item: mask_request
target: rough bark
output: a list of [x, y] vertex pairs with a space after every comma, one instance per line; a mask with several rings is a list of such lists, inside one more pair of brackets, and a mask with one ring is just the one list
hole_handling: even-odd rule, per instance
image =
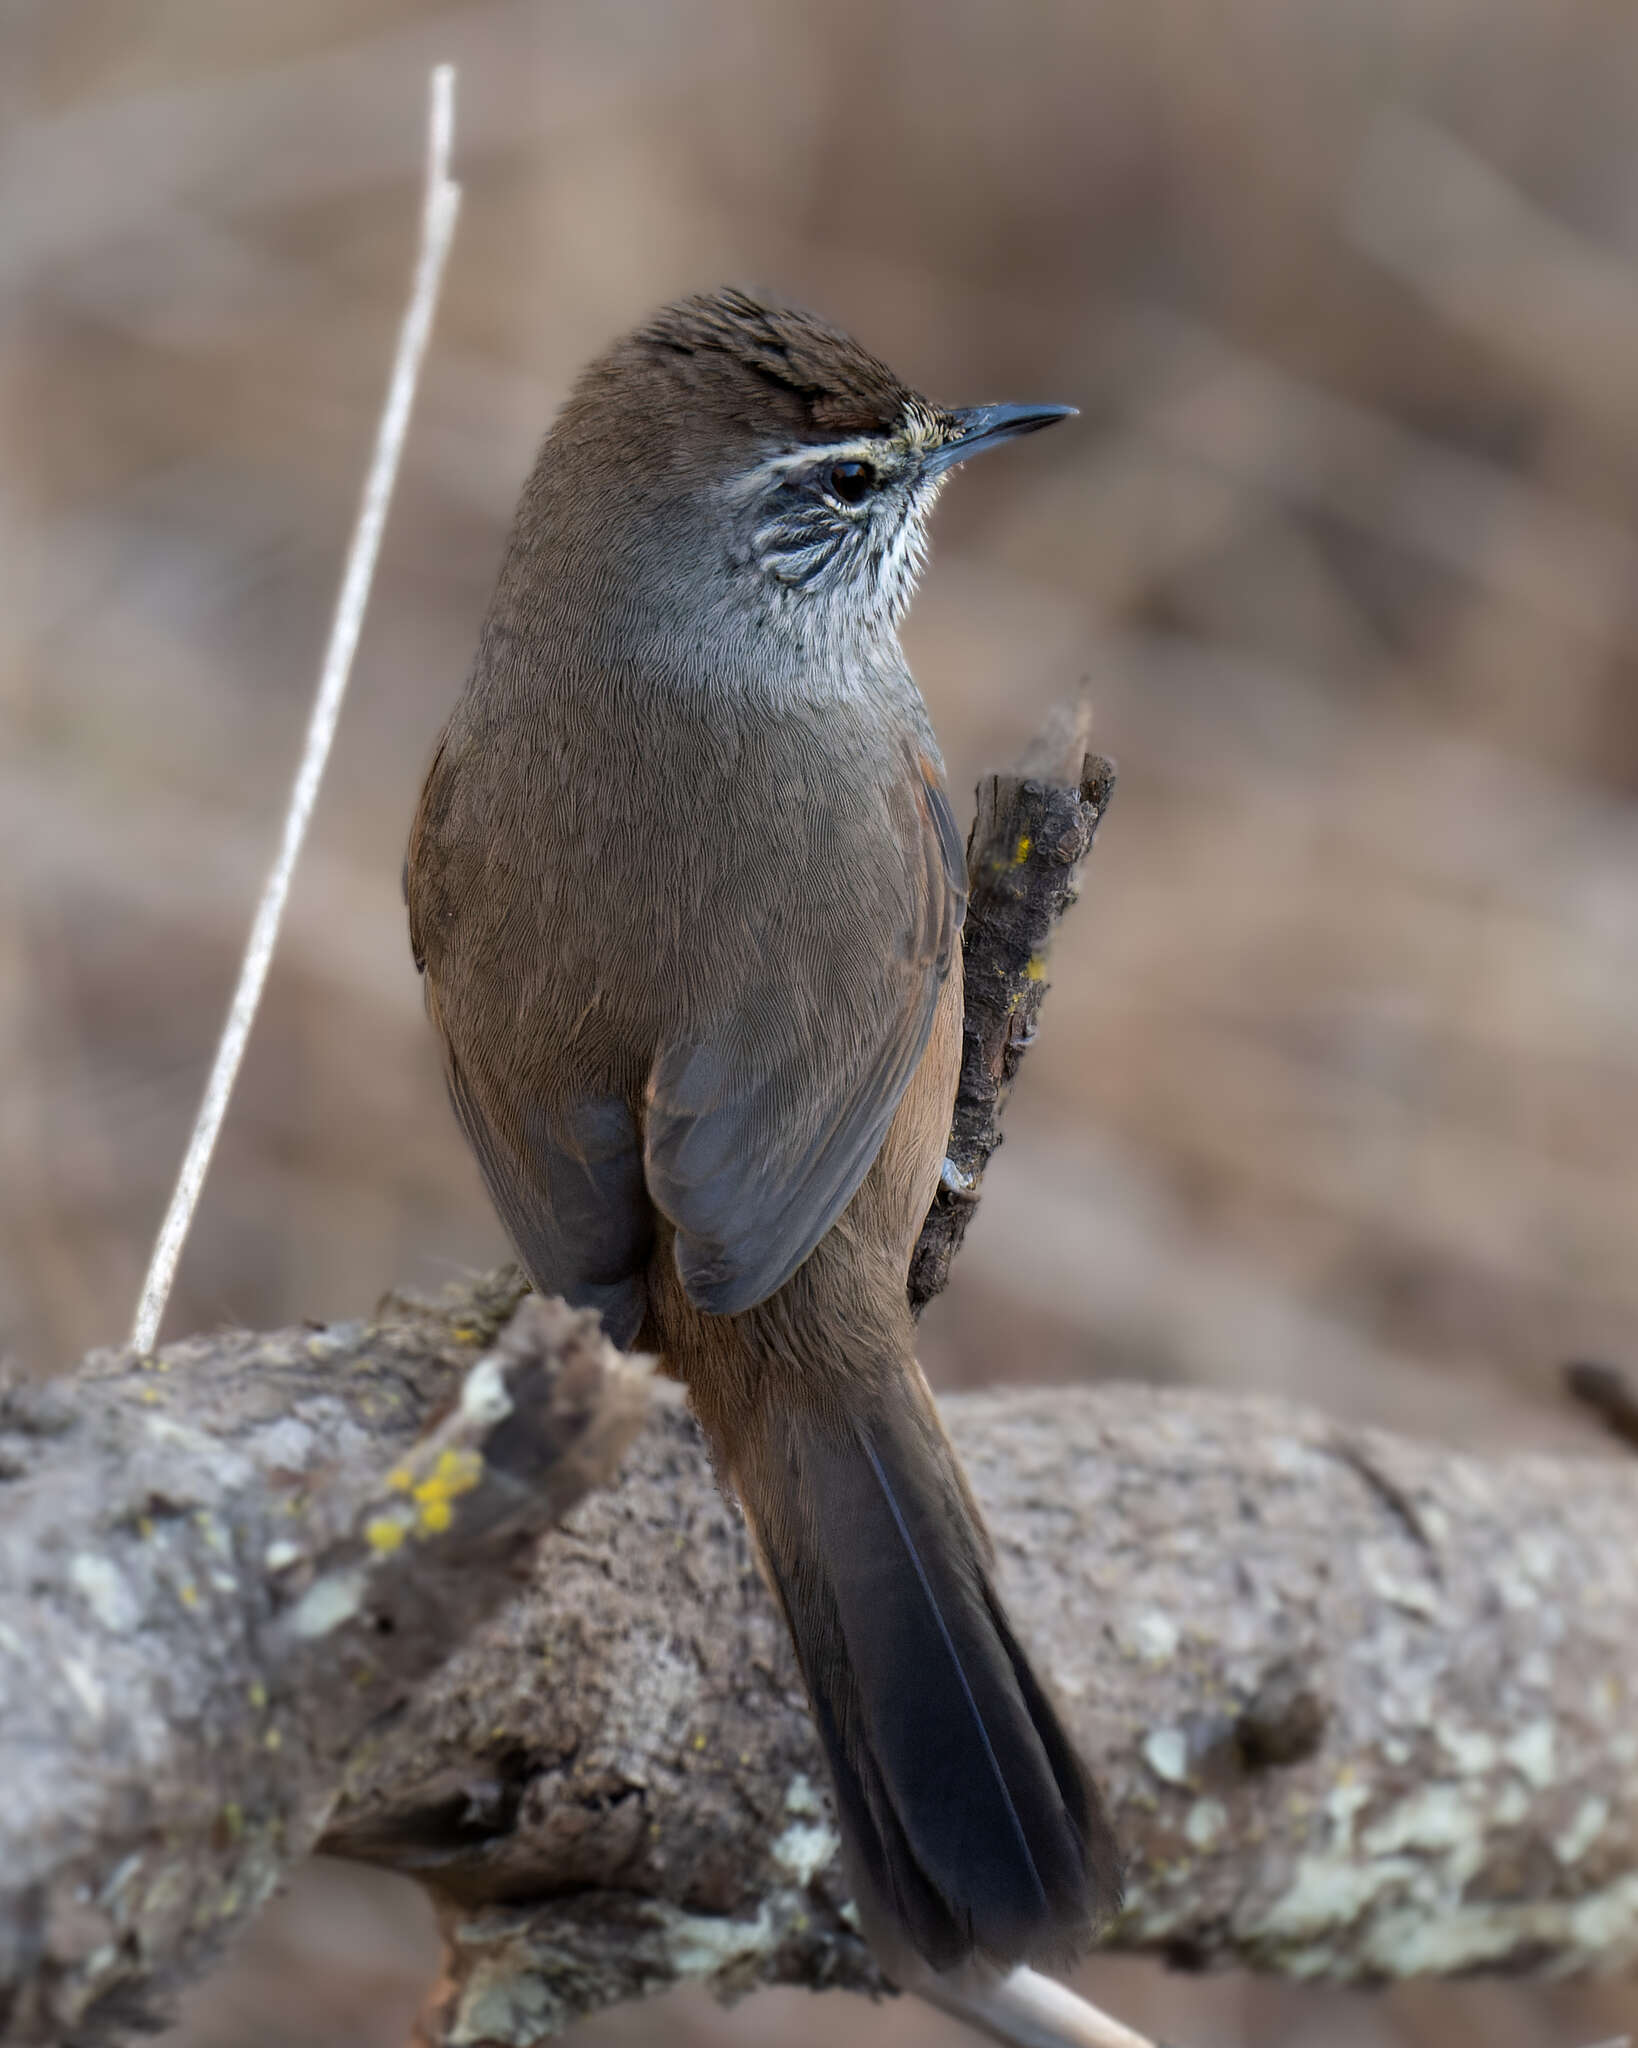
[[[1131, 1861], [1130, 1907], [1108, 1939], [1192, 1966], [1235, 1965], [1344, 1980], [1489, 1969], [1553, 1972], [1626, 1967], [1638, 1954], [1638, 1589], [1629, 1565], [1638, 1529], [1638, 1468], [1618, 1459], [1480, 1461], [1338, 1426], [1283, 1405], [1146, 1388], [951, 1398], [944, 1411], [997, 1538], [1003, 1590], [1109, 1793]], [[534, 2042], [592, 2007], [699, 1975], [730, 1991], [768, 1982], [874, 1987], [873, 1967], [849, 1924], [817, 1750], [783, 1635], [684, 1415], [669, 1407], [650, 1418], [616, 1491], [590, 1498], [544, 1546], [531, 1587], [419, 1697], [388, 1743], [352, 1775], [327, 1846], [416, 1872], [444, 1896], [451, 1949], [447, 2037], [457, 2044]]]
[[68, 1388], [8, 1383], [0, 1397], [0, 2031], [7, 2040], [59, 2043], [107, 2039], [146, 2010], [155, 1992], [202, 1967], [325, 1827], [345, 1767], [477, 1621], [515, 1591], [539, 1536], [585, 1490], [608, 1478], [642, 1414], [647, 1372], [608, 1347], [592, 1318], [531, 1298], [495, 1343], [500, 1315], [517, 1304], [514, 1286], [469, 1289], [450, 1315], [386, 1313], [378, 1323], [195, 1340], [141, 1360], [126, 1352], [89, 1359]]
[[1114, 764], [1077, 749], [1067, 785], [1058, 775], [995, 775], [981, 781], [968, 851], [969, 905], [964, 934], [965, 1004], [962, 1065], [943, 1177], [914, 1253], [909, 1276], [910, 1300], [917, 1315], [947, 1284], [949, 1269], [980, 1198], [984, 1170], [1001, 1140], [1000, 1115], [1024, 1053], [1035, 1036], [1046, 988], [1045, 960], [1057, 924], [1078, 896], [1081, 870], [1115, 790]]
[[[0, 1856], [11, 2040], [94, 2040], [134, 2017], [128, 1991], [198, 1962], [312, 1841], [418, 1875], [447, 1901], [452, 2042], [531, 2042], [582, 2011], [692, 1975], [729, 1990], [772, 1981], [876, 1988], [875, 1971], [849, 1923], [817, 1751], [783, 1633], [684, 1411], [662, 1388], [613, 1488], [587, 1497], [540, 1547], [521, 1590], [506, 1572], [528, 1525], [455, 1490], [463, 1415], [511, 1500], [524, 1461], [476, 1394], [450, 1407], [516, 1297], [500, 1280], [360, 1325], [192, 1341], [148, 1363], [105, 1357], [73, 1389], [13, 1397], [8, 1408]], [[1131, 1859], [1131, 1905], [1110, 1940], [1187, 1961], [1350, 1978], [1455, 1970], [1617, 1968], [1638, 1957], [1637, 1467], [1627, 1458], [1477, 1460], [1351, 1430], [1279, 1405], [1144, 1388], [952, 1398], [946, 1415], [996, 1534], [1004, 1591], [1110, 1794]], [[573, 1318], [554, 1336], [570, 1355], [544, 1416], [568, 1407], [580, 1483], [609, 1464], [605, 1390], [624, 1428], [629, 1390]], [[477, 1588], [510, 1597], [430, 1681], [416, 1683]], [[442, 1499], [452, 1527], [393, 1543], [374, 1524]], [[402, 1451], [439, 1414], [445, 1433], [408, 1462]]]

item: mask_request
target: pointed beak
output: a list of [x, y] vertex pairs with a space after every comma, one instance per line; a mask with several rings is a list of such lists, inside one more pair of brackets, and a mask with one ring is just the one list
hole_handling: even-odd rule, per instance
[[924, 460], [922, 475], [936, 475], [982, 451], [1011, 439], [1040, 430], [1077, 414], [1077, 408], [1066, 406], [1036, 406], [995, 404], [956, 410], [949, 415], [959, 432]]

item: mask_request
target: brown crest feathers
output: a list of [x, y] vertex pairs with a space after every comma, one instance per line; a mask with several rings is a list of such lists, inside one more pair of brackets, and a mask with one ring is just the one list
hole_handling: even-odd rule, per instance
[[887, 366], [846, 333], [797, 307], [761, 299], [737, 288], [725, 287], [689, 296], [660, 311], [633, 339], [645, 347], [737, 366], [800, 402], [812, 431], [825, 436], [890, 433], [903, 423], [908, 409], [931, 410]]

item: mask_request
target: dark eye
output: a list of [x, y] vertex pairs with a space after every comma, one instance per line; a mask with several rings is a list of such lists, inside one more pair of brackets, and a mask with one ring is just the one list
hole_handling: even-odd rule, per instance
[[827, 480], [830, 493], [845, 504], [856, 505], [864, 499], [876, 482], [875, 472], [869, 464], [861, 461], [844, 461], [831, 466]]

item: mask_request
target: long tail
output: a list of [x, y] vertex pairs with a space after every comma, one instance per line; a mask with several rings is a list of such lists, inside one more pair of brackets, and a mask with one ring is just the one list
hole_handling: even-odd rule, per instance
[[907, 1947], [938, 1971], [977, 1955], [1001, 1964], [1062, 1959], [1084, 1944], [1093, 1923], [1120, 1900], [1119, 1852], [1096, 1792], [1011, 1630], [990, 1580], [988, 1543], [918, 1370], [908, 1358], [860, 1383], [845, 1415], [772, 1401], [732, 1458], [733, 1475], [790, 1628], [830, 1765], [849, 1872], [868, 1932], [888, 1970]]

